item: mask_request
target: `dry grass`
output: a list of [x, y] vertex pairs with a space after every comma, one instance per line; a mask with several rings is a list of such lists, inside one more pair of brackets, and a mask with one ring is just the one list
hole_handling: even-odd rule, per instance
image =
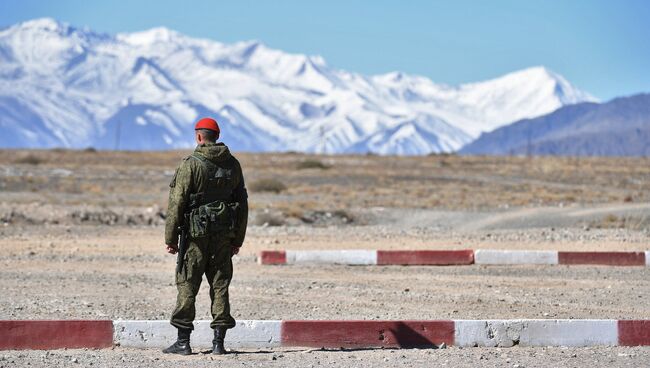
[[276, 179], [260, 179], [252, 182], [249, 186], [250, 189], [257, 192], [266, 192], [281, 193], [287, 189], [286, 185], [282, 182]]
[[256, 215], [254, 220], [254, 224], [260, 226], [282, 226], [286, 224], [286, 221], [282, 214], [266, 212], [263, 212]]
[[[242, 165], [249, 186], [251, 207], [277, 209], [289, 217], [300, 218], [307, 211], [331, 211], [362, 207], [387, 207], [477, 209], [581, 203], [617, 203], [650, 201], [650, 158], [621, 158], [509, 157], [436, 155], [421, 157], [406, 157], [363, 155], [317, 156], [292, 153], [280, 154], [236, 154]], [[175, 168], [188, 151], [146, 152], [126, 152], [51, 150], [34, 150], [26, 151], [0, 150], [0, 165], [8, 169], [0, 176], [0, 192], [34, 192], [63, 203], [78, 201], [85, 203], [165, 204], [169, 182]], [[297, 170], [301, 166], [319, 167], [314, 162], [335, 166], [336, 170], [309, 169]], [[23, 156], [39, 164], [26, 165], [15, 162]], [[57, 174], [62, 169], [70, 171], [68, 176]]]
[[321, 161], [316, 159], [305, 159], [305, 160], [298, 162], [296, 166], [298, 170], [299, 169], [319, 169], [323, 170], [331, 168], [330, 167], [330, 166], [325, 164]]
[[604, 229], [617, 229], [615, 228], [634, 230], [642, 230], [650, 228], [650, 216], [622, 216], [620, 217], [613, 214], [605, 215], [601, 220], [589, 223], [589, 227]]
[[26, 154], [12, 161], [16, 164], [38, 165], [44, 162], [44, 160], [40, 157], [33, 154]]

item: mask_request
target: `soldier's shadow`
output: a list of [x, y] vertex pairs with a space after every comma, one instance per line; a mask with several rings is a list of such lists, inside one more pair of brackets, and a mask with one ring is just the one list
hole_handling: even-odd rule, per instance
[[[422, 326], [416, 329], [412, 325], [401, 322], [392, 322], [390, 327], [376, 331], [372, 330], [372, 334], [377, 333], [378, 337], [378, 341], [386, 341], [390, 340], [390, 344], [386, 346], [366, 347], [337, 347], [301, 348], [286, 350], [282, 351], [287, 352], [324, 351], [333, 352], [358, 351], [371, 350], [384, 350], [417, 348], [424, 349], [446, 349], [449, 339], [453, 337], [453, 330], [448, 326], [429, 326], [429, 328]], [[264, 354], [277, 353], [277, 351], [267, 350], [243, 351], [233, 350], [229, 350], [227, 354]], [[205, 350], [200, 354], [211, 354], [213, 350]]]

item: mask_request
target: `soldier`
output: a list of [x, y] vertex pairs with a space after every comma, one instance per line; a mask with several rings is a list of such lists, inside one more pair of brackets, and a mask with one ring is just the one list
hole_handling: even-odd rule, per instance
[[[230, 313], [228, 288], [232, 277], [233, 267], [231, 257], [237, 254], [243, 243], [246, 231], [248, 210], [247, 195], [241, 167], [237, 159], [231, 155], [227, 146], [216, 142], [219, 137], [220, 129], [216, 121], [210, 118], [203, 118], [195, 124], [196, 149], [191, 155], [183, 159], [170, 184], [169, 200], [165, 231], [166, 251], [174, 255], [179, 251], [179, 244], [186, 244], [184, 257], [179, 256], [176, 275], [177, 301], [170, 322], [178, 331], [178, 340], [162, 352], [186, 355], [191, 354], [190, 337], [195, 316], [195, 298], [199, 290], [204, 273], [210, 287], [212, 321], [210, 325], [214, 330], [213, 354], [225, 354], [224, 341], [227, 329], [235, 327], [235, 321]], [[186, 242], [178, 237], [187, 232]]]

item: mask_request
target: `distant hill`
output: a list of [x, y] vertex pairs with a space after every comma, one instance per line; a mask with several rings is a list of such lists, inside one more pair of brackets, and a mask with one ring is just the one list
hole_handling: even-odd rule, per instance
[[460, 149], [461, 154], [493, 154], [498, 155], [519, 154], [597, 156], [650, 156], [650, 94], [641, 94], [628, 97], [618, 98], [605, 103], [583, 103], [562, 107], [549, 114], [531, 119], [525, 119], [481, 135], [478, 139]]

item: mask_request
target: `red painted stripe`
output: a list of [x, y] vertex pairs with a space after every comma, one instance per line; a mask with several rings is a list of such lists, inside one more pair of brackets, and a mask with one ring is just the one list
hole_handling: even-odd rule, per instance
[[566, 252], [560, 251], [558, 254], [559, 264], [580, 265], [602, 265], [625, 266], [645, 266], [645, 256], [644, 252]]
[[339, 347], [352, 348], [400, 347], [429, 347], [443, 343], [454, 345], [454, 321], [282, 321], [281, 341], [283, 346], [320, 347], [339, 348]]
[[286, 251], [261, 251], [260, 256], [261, 264], [269, 265], [286, 264]]
[[618, 320], [619, 346], [650, 346], [650, 320]]
[[69, 320], [50, 321], [38, 320], [6, 320], [0, 322], [0, 350], [17, 349], [50, 349], [73, 348], [104, 348], [113, 346], [113, 321]]
[[377, 256], [377, 263], [380, 265], [468, 265], [474, 263], [474, 254], [473, 250], [429, 250], [407, 251], [390, 251], [379, 250]]

